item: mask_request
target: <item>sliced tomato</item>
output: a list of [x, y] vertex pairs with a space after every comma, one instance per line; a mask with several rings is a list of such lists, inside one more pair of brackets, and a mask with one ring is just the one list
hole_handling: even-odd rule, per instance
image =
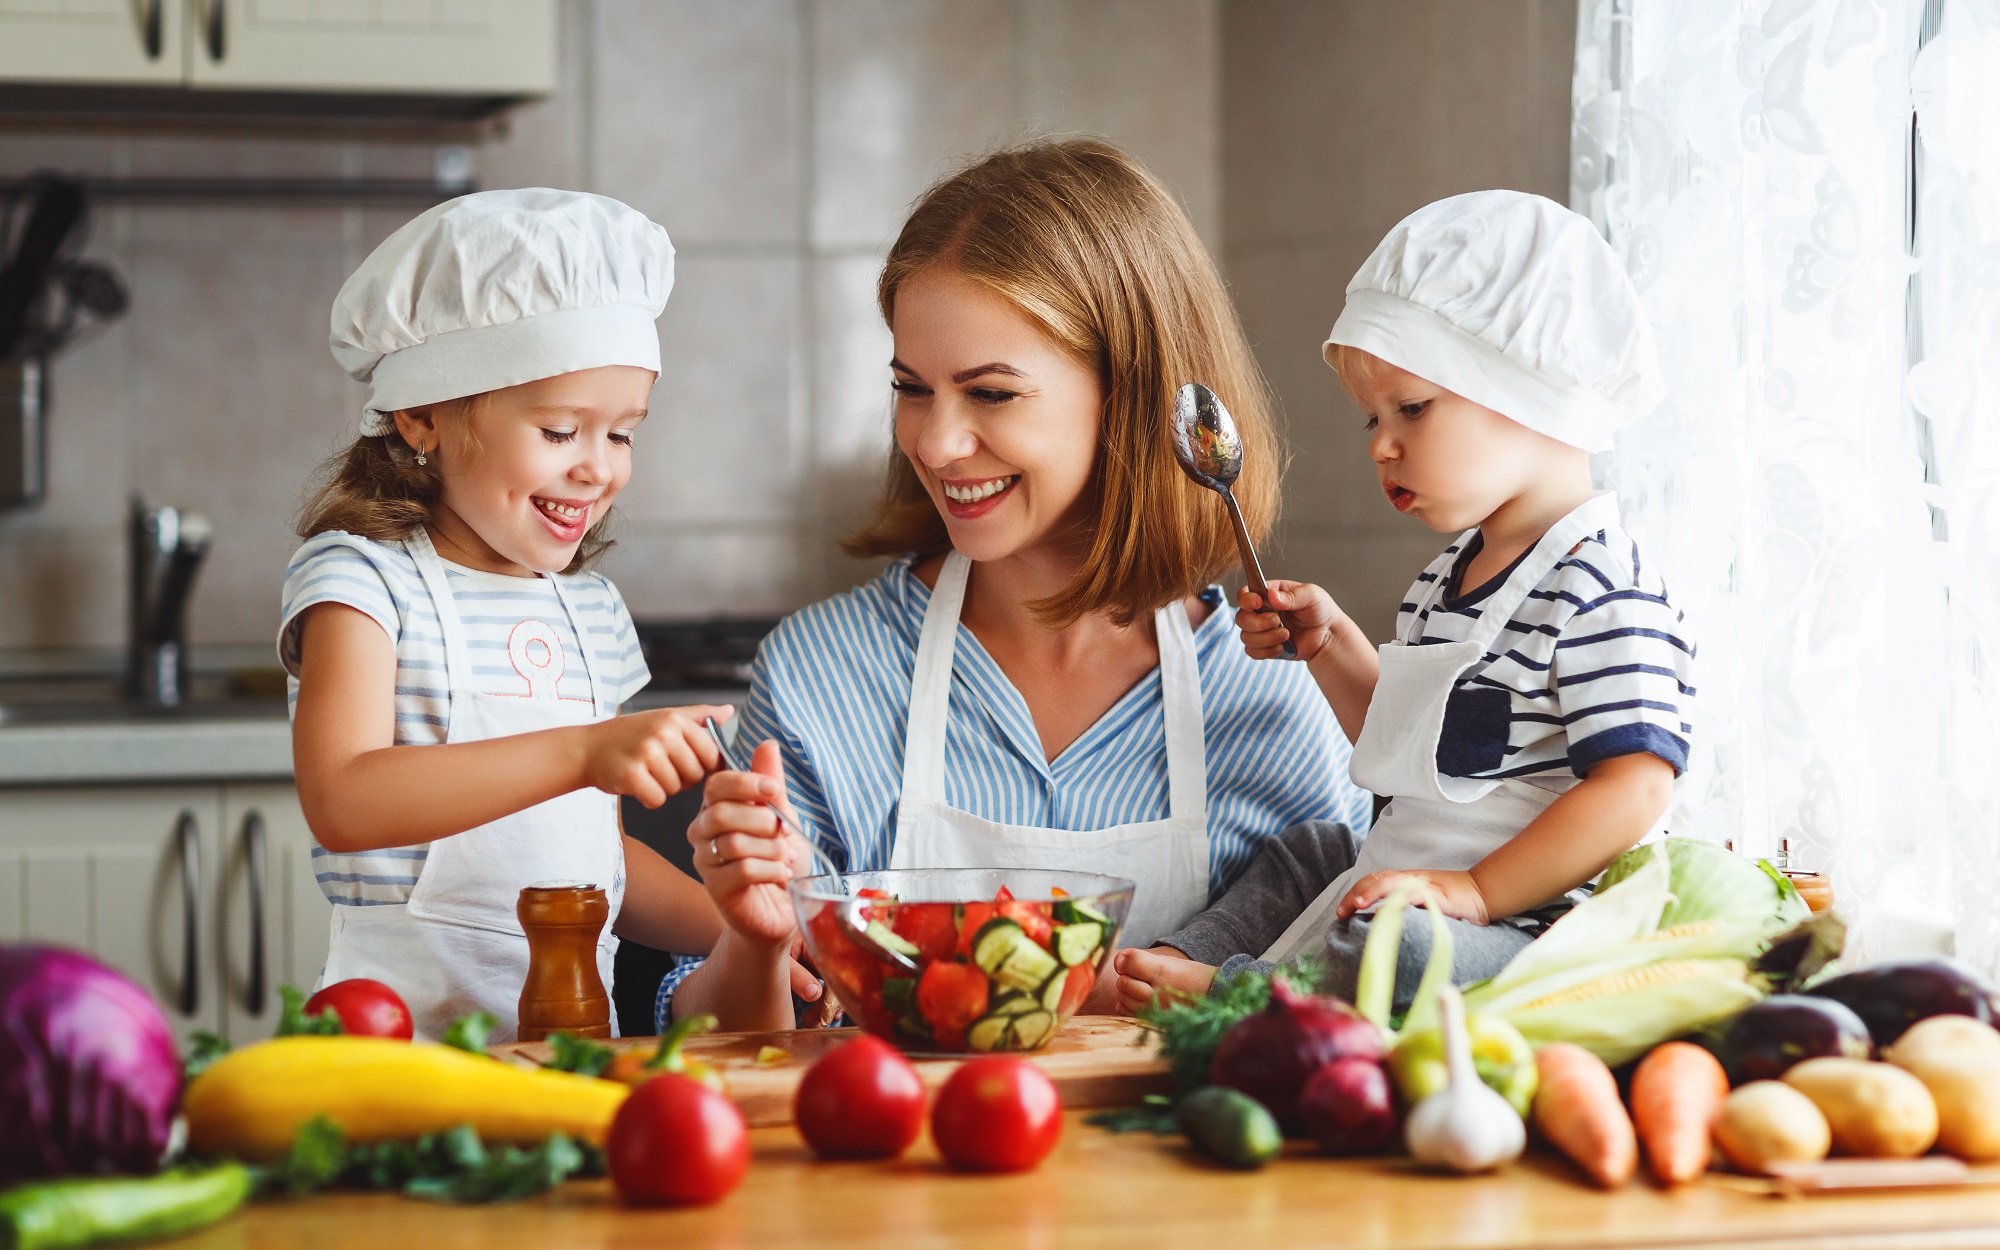
[[892, 930], [918, 948], [920, 962], [948, 959], [956, 949], [959, 935], [952, 913], [953, 905], [942, 903], [906, 903], [898, 906], [891, 922]]
[[1061, 1016], [1066, 1018], [1075, 1012], [1088, 996], [1096, 981], [1096, 971], [1092, 964], [1087, 962], [1070, 968], [1059, 1000], [1058, 1011]]
[[957, 954], [970, 956], [974, 939], [980, 929], [997, 914], [997, 903], [970, 902], [963, 905], [955, 950]]
[[964, 1029], [949, 1029], [933, 1027], [933, 1041], [938, 1050], [953, 1051], [964, 1050], [966, 1041], [966, 1033]]
[[925, 969], [916, 990], [917, 1009], [935, 1030], [962, 1031], [986, 1012], [990, 990], [987, 974], [972, 965], [953, 962], [935, 962]]
[[1027, 936], [1045, 949], [1049, 949], [1052, 938], [1052, 903], [1033, 903], [1011, 899], [995, 903], [998, 913], [1020, 925]]
[[[894, 901], [894, 896], [885, 890], [870, 887], [855, 890], [856, 897], [874, 900]], [[862, 909], [861, 913], [866, 921], [887, 920], [891, 909], [879, 906], [870, 906]]]

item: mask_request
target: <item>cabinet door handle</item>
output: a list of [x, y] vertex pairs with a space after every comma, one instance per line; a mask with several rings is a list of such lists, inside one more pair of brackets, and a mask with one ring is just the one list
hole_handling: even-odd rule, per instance
[[141, 21], [142, 40], [146, 57], [150, 60], [158, 60], [163, 53], [164, 32], [163, 28], [164, 18], [163, 8], [165, 0], [146, 0]]
[[209, 0], [205, 23], [204, 37], [211, 60], [219, 63], [224, 59], [226, 48], [226, 0]]
[[200, 1001], [199, 975], [200, 963], [198, 938], [200, 857], [196, 819], [191, 810], [184, 810], [178, 817], [174, 835], [182, 873], [183, 923], [182, 975], [177, 1005], [181, 1014], [192, 1017], [198, 1009]]
[[267, 976], [265, 886], [267, 843], [264, 819], [259, 811], [253, 809], [246, 814], [242, 828], [242, 842], [249, 882], [248, 906], [249, 934], [248, 969], [244, 1008], [253, 1016], [263, 1014], [268, 996], [268, 980]]

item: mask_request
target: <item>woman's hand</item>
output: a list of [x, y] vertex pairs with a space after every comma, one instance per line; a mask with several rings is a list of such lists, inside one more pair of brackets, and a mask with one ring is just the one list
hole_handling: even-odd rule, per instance
[[1268, 601], [1246, 588], [1239, 592], [1239, 610], [1235, 618], [1246, 653], [1259, 660], [1279, 657], [1285, 640], [1293, 641], [1299, 659], [1309, 661], [1329, 645], [1339, 625], [1352, 624], [1326, 591], [1315, 584], [1278, 580], [1267, 582]]
[[688, 836], [694, 851], [694, 863], [730, 931], [754, 946], [789, 949], [796, 932], [795, 914], [785, 887], [795, 874], [807, 870], [810, 852], [804, 841], [784, 828], [777, 809], [788, 811], [777, 744], [768, 741], [756, 747], [750, 772], [717, 772], [707, 780], [701, 812], [689, 827]]
[[723, 722], [735, 713], [729, 705], [697, 705], [621, 715], [589, 726], [584, 770], [588, 784], [610, 794], [633, 796], [648, 808], [658, 808], [672, 795], [697, 784], [721, 763], [719, 749], [703, 723], [707, 717]]
[[[1400, 887], [1411, 888], [1410, 903], [1420, 906], [1433, 905], [1447, 917], [1481, 925], [1491, 923], [1486, 902], [1470, 872], [1457, 871], [1415, 870], [1373, 872], [1356, 882], [1337, 905], [1336, 918], [1344, 920], [1385, 900]], [[1428, 886], [1432, 898], [1426, 900], [1423, 886]]]

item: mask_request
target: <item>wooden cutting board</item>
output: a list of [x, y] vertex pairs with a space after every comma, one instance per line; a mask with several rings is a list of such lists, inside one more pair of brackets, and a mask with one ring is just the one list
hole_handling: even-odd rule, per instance
[[[1168, 1065], [1158, 1057], [1151, 1032], [1128, 1017], [1075, 1017], [1044, 1049], [1020, 1056], [1042, 1068], [1055, 1083], [1066, 1107], [1074, 1109], [1125, 1105], [1138, 1102], [1144, 1094], [1169, 1091]], [[684, 1046], [685, 1052], [717, 1067], [728, 1091], [752, 1126], [791, 1124], [794, 1094], [805, 1070], [820, 1056], [859, 1032], [848, 1028], [750, 1033], [709, 1034], [692, 1038]], [[551, 1056], [546, 1042], [505, 1044], [491, 1048], [494, 1056], [526, 1066], [537, 1066]], [[964, 1060], [946, 1058], [912, 1058], [928, 1089], [935, 1090]], [[608, 1042], [614, 1049], [654, 1050], [656, 1038], [630, 1038]], [[766, 1046], [786, 1052], [784, 1057], [759, 1063], [757, 1055]]]

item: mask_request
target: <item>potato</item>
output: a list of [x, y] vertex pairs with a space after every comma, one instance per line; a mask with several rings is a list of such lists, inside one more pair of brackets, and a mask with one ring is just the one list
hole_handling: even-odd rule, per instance
[[1816, 1161], [1827, 1156], [1832, 1136], [1826, 1119], [1815, 1104], [1801, 1092], [1775, 1080], [1750, 1082], [1727, 1095], [1712, 1129], [1717, 1146], [1733, 1165], [1743, 1171], [1761, 1173], [1775, 1162]]
[[1915, 1075], [1932, 1094], [1939, 1118], [1938, 1144], [1945, 1152], [1974, 1163], [2000, 1159], [2000, 1031], [1968, 1016], [1941, 1015], [1921, 1020], [1884, 1052], [1883, 1058]]
[[1783, 1081], [1808, 1096], [1826, 1118], [1836, 1152], [1855, 1156], [1896, 1158], [1915, 1157], [1928, 1151], [1937, 1138], [1939, 1123], [1936, 1103], [1921, 1081], [1905, 1070], [1888, 1063], [1825, 1056], [1800, 1063], [1784, 1073]]

